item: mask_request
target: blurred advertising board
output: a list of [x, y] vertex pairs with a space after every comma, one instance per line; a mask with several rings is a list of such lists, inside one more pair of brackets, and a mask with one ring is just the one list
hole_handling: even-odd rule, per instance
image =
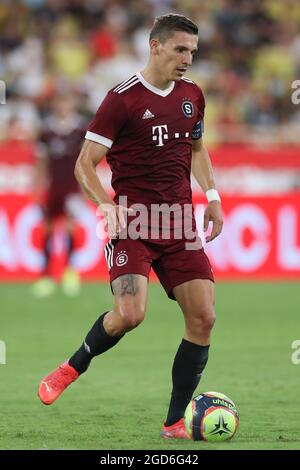
[[[222, 234], [205, 248], [210, 259], [217, 279], [239, 279], [243, 280], [258, 279], [300, 279], [300, 194], [296, 192], [288, 195], [268, 196], [245, 196], [223, 197], [224, 227]], [[0, 280], [5, 281], [16, 281], [31, 280], [37, 277], [43, 264], [43, 255], [41, 249], [41, 242], [43, 238], [43, 220], [40, 208], [26, 195], [1, 194], [0, 199]], [[86, 280], [107, 279], [107, 269], [103, 250], [106, 242], [102, 221], [96, 214], [96, 209], [87, 203], [77, 218], [76, 247], [72, 262]], [[58, 222], [55, 231], [52, 262], [53, 273], [58, 277], [64, 264], [65, 247], [63, 224]], [[194, 200], [198, 230], [203, 239], [201, 231], [204, 208], [204, 198], [196, 196]]]

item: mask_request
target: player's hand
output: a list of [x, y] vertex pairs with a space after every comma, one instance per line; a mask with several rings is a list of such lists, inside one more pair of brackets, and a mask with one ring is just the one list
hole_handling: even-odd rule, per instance
[[210, 242], [220, 234], [222, 230], [223, 225], [223, 221], [221, 203], [218, 201], [210, 201], [207, 206], [204, 213], [204, 233], [208, 230], [210, 220], [213, 224], [211, 235], [205, 237], [206, 242]]
[[105, 222], [105, 230], [107, 231], [110, 238], [116, 238], [120, 233], [127, 225], [127, 216], [135, 212], [130, 209], [120, 205], [110, 204], [104, 203], [99, 206], [104, 216]]

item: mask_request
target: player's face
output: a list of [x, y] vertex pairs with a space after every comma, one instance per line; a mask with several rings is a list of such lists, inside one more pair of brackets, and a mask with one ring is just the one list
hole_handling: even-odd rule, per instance
[[192, 64], [193, 56], [197, 50], [198, 40], [198, 36], [184, 32], [177, 32], [163, 44], [159, 44], [157, 57], [158, 61], [158, 65], [165, 79], [169, 81], [175, 81], [180, 80], [185, 73], [188, 67]]

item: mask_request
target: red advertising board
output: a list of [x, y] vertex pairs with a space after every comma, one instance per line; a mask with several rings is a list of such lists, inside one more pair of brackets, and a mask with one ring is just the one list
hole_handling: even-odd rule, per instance
[[[222, 234], [205, 248], [210, 259], [217, 279], [300, 279], [300, 193], [295, 193], [291, 195], [255, 197], [223, 197], [224, 227]], [[0, 280], [31, 280], [39, 274], [43, 261], [41, 243], [43, 236], [42, 215], [38, 207], [27, 196], [3, 195], [0, 198]], [[84, 279], [107, 279], [107, 271], [103, 249], [106, 242], [101, 219], [97, 217], [94, 207], [87, 204], [85, 209], [79, 215], [76, 236], [76, 247], [72, 262], [81, 273]], [[58, 277], [64, 261], [65, 246], [62, 226], [58, 223], [54, 238], [54, 256], [52, 263], [54, 272]], [[204, 208], [203, 199], [196, 197], [194, 201], [198, 228], [201, 235], [202, 220]]]

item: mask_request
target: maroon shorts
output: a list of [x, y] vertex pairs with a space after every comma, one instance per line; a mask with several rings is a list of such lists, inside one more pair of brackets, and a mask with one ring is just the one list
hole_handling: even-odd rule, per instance
[[185, 241], [181, 240], [169, 241], [162, 244], [155, 244], [142, 239], [135, 240], [129, 239], [110, 240], [105, 246], [105, 255], [110, 275], [111, 284], [117, 277], [127, 274], [139, 274], [148, 278], [151, 266], [155, 272], [167, 294], [171, 299], [175, 300], [173, 289], [177, 286], [185, 282], [195, 279], [208, 279], [214, 282], [214, 278], [209, 260], [202, 247], [196, 250], [186, 250], [185, 245]]

